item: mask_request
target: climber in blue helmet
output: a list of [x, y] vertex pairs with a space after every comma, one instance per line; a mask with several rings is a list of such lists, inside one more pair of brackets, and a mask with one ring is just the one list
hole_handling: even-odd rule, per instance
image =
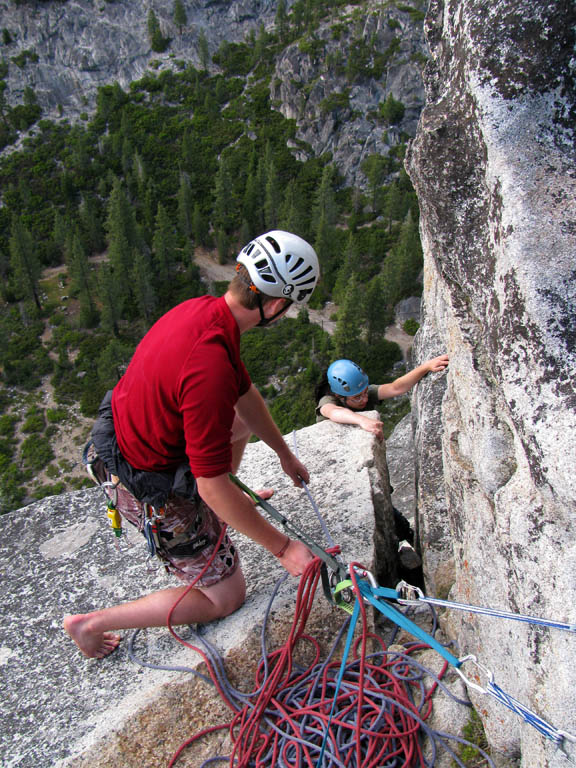
[[359, 365], [349, 359], [338, 359], [329, 366], [326, 376], [316, 390], [316, 395], [318, 402], [316, 409], [316, 421], [330, 420], [337, 423], [357, 425], [374, 435], [379, 439], [383, 439], [383, 427], [380, 421], [365, 415], [362, 411], [373, 410], [382, 400], [405, 394], [427, 374], [445, 370], [449, 362], [447, 353], [427, 361], [390, 383], [370, 385], [368, 377]]

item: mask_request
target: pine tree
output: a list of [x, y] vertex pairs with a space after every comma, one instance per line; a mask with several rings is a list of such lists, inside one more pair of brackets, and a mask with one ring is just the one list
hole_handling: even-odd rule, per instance
[[66, 260], [68, 268], [68, 272], [71, 282], [71, 290], [78, 296], [80, 307], [80, 324], [84, 327], [91, 327], [96, 321], [97, 315], [93, 292], [91, 271], [88, 259], [82, 244], [77, 228], [69, 238], [66, 250]]
[[145, 190], [142, 203], [142, 219], [147, 230], [152, 231], [154, 227], [159, 195], [155, 182], [150, 178], [146, 184]]
[[409, 210], [402, 224], [398, 241], [392, 249], [385, 262], [386, 272], [390, 288], [391, 298], [394, 303], [418, 290], [416, 283], [419, 272], [422, 266], [422, 251], [418, 227]]
[[334, 227], [329, 226], [324, 215], [322, 215], [318, 224], [314, 241], [314, 246], [320, 263], [322, 279], [322, 283], [328, 291], [331, 291], [335, 281], [338, 267], [338, 261], [334, 256], [338, 251], [338, 243], [337, 232]]
[[208, 222], [202, 211], [199, 203], [195, 203], [192, 219], [192, 233], [194, 241], [197, 245], [206, 246], [208, 243], [208, 239], [209, 229]]
[[287, 7], [286, 0], [278, 0], [277, 10], [275, 17], [275, 24], [278, 34], [278, 36], [281, 42], [285, 42], [287, 39], [289, 28], [289, 23], [287, 13]]
[[336, 358], [348, 358], [358, 362], [362, 357], [363, 344], [361, 338], [361, 313], [360, 309], [362, 297], [357, 281], [356, 275], [352, 274], [348, 282], [344, 299], [339, 309], [337, 322], [332, 341]]
[[192, 231], [193, 197], [189, 176], [185, 173], [181, 173], [178, 193], [177, 197], [178, 211], [178, 220], [181, 233], [187, 238], [191, 237]]
[[239, 238], [242, 247], [248, 243], [252, 239], [253, 233], [249, 226], [248, 222], [244, 219], [241, 226]]
[[133, 261], [133, 249], [139, 247], [139, 235], [134, 216], [123, 189], [120, 180], [116, 179], [110, 196], [106, 226], [108, 235], [109, 259], [119, 291], [119, 295], [124, 302], [131, 294], [131, 280]]
[[394, 99], [392, 93], [390, 93], [384, 102], [380, 104], [380, 115], [383, 119], [386, 125], [396, 125], [404, 118], [405, 108], [403, 103]]
[[118, 382], [131, 356], [131, 349], [116, 338], [112, 338], [106, 345], [100, 354], [97, 361], [97, 371], [99, 383], [103, 390], [112, 389]]
[[281, 191], [280, 184], [274, 161], [271, 159], [267, 167], [267, 174], [265, 192], [264, 211], [265, 227], [269, 230], [277, 228], [278, 218], [281, 199]]
[[63, 252], [69, 235], [70, 227], [70, 222], [69, 218], [61, 213], [59, 209], [55, 209], [54, 216], [54, 223], [52, 231], [52, 235], [54, 242]]
[[228, 258], [229, 252], [229, 239], [225, 231], [220, 228], [217, 232], [217, 236], [216, 238], [218, 255], [220, 264], [225, 264]]
[[254, 147], [251, 153], [242, 204], [242, 213], [243, 217], [247, 222], [252, 233], [259, 233], [263, 227], [263, 198], [261, 182], [258, 175], [259, 161]]
[[27, 298], [33, 300], [39, 310], [42, 309], [39, 294], [39, 281], [41, 274], [41, 265], [37, 255], [37, 250], [30, 233], [23, 224], [20, 218], [14, 215], [12, 219], [11, 233], [9, 241], [10, 259], [16, 288]]
[[157, 293], [154, 286], [155, 280], [155, 275], [150, 260], [143, 250], [135, 250], [134, 256], [133, 279], [133, 287], [135, 299], [139, 307], [148, 327], [152, 324], [157, 307]]
[[232, 178], [229, 171], [228, 160], [224, 154], [220, 160], [219, 168], [215, 180], [214, 195], [213, 218], [214, 228], [230, 233], [233, 227], [235, 206], [232, 188]]
[[152, 245], [156, 270], [161, 282], [169, 282], [171, 279], [172, 268], [176, 260], [176, 247], [174, 227], [164, 206], [160, 203], [158, 207], [156, 218], [156, 223]]
[[6, 298], [7, 293], [7, 289], [8, 277], [10, 269], [10, 258], [8, 252], [0, 248], [0, 291], [2, 296]]
[[93, 254], [101, 252], [105, 246], [104, 232], [101, 218], [102, 214], [101, 209], [101, 205], [95, 197], [88, 195], [82, 198], [79, 210], [79, 217], [82, 241], [84, 246], [88, 252]]
[[302, 209], [303, 199], [298, 193], [295, 180], [291, 179], [288, 183], [285, 190], [283, 200], [279, 210], [278, 224], [281, 229], [298, 234], [301, 236], [306, 236], [305, 225], [305, 217]]
[[373, 345], [378, 341], [383, 338], [387, 328], [391, 323], [393, 319], [393, 314], [386, 299], [385, 293], [383, 287], [383, 281], [381, 276], [377, 275], [369, 282], [364, 295], [364, 300], [363, 304], [366, 333], [366, 342], [369, 347]]
[[348, 239], [342, 262], [338, 270], [332, 292], [333, 301], [339, 306], [343, 303], [345, 296], [348, 282], [351, 276], [357, 274], [359, 266], [359, 256], [357, 242], [352, 232], [348, 235]]
[[385, 181], [387, 175], [390, 171], [390, 164], [387, 156], [373, 154], [365, 158], [361, 165], [361, 169], [368, 180], [372, 210], [376, 214], [380, 213], [382, 206], [382, 187]]
[[203, 29], [201, 29], [198, 39], [198, 53], [199, 57], [200, 65], [203, 71], [207, 71], [209, 69], [210, 61], [210, 56], [209, 51], [208, 42]]
[[389, 232], [391, 231], [393, 223], [402, 220], [404, 214], [403, 197], [402, 192], [396, 182], [394, 182], [388, 186], [385, 203], [386, 211], [386, 215], [389, 225]]
[[321, 182], [315, 195], [312, 219], [312, 229], [316, 230], [322, 217], [326, 225], [330, 227], [336, 225], [338, 214], [333, 185], [334, 169], [332, 165], [326, 165], [323, 170]]
[[178, 28], [180, 35], [182, 35], [182, 30], [187, 24], [187, 17], [185, 9], [182, 0], [174, 0], [173, 9], [173, 19], [174, 23]]
[[103, 329], [117, 337], [119, 334], [119, 324], [121, 317], [121, 305], [118, 284], [109, 264], [103, 264], [99, 270], [98, 293], [101, 306], [101, 325]]
[[152, 50], [160, 53], [165, 51], [171, 41], [163, 36], [158, 20], [154, 11], [151, 8], [148, 12], [147, 22], [149, 39]]

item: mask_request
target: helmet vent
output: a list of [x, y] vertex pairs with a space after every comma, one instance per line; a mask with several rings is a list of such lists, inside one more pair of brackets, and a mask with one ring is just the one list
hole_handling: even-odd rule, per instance
[[296, 263], [292, 265], [290, 262], [295, 258], [290, 254], [286, 256], [286, 262], [289, 267], [290, 273], [294, 273], [304, 262], [304, 259], [301, 257], [297, 257]]
[[280, 254], [281, 253], [281, 249], [279, 244], [278, 244], [277, 240], [270, 236], [266, 237], [267, 242], [269, 242], [276, 252], [276, 253]]
[[254, 266], [258, 271], [260, 278], [266, 282], [273, 284], [277, 282], [275, 277], [271, 270], [268, 262], [266, 258], [262, 258], [258, 261], [254, 262]]

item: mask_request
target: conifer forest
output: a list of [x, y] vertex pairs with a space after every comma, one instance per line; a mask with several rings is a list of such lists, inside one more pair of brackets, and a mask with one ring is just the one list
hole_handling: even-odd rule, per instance
[[[261, 31], [243, 43], [225, 44], [199, 68], [178, 60], [171, 71], [149, 71], [125, 90], [115, 83], [99, 89], [96, 110], [77, 122], [44, 120], [32, 90], [26, 92], [22, 105], [8, 106], [1, 94], [8, 61], [0, 46], [0, 331], [0, 512], [10, 511], [37, 498], [80, 487], [86, 481], [70, 470], [80, 459], [81, 443], [67, 457], [54, 452], [55, 438], [76, 419], [94, 417], [104, 393], [116, 384], [141, 337], [160, 315], [179, 302], [209, 292], [222, 295], [227, 283], [203, 281], [194, 254], [209, 253], [221, 264], [233, 262], [239, 249], [254, 236], [275, 228], [296, 232], [315, 246], [323, 274], [309, 308], [329, 308], [334, 333], [311, 321], [307, 309], [269, 329], [254, 329], [242, 337], [243, 358], [283, 434], [315, 422], [315, 388], [330, 361], [348, 356], [363, 366], [374, 383], [392, 379], [392, 366], [402, 358], [399, 347], [384, 338], [398, 300], [420, 294], [421, 250], [416, 196], [402, 164], [408, 135], [385, 156], [373, 155], [363, 160], [364, 187], [348, 186], [329, 155], [299, 161], [288, 146], [296, 144], [295, 123], [280, 114], [270, 97], [275, 58], [289, 44], [312, 45], [315, 25], [329, 14], [332, 2], [296, 2], [288, 13], [280, 1], [275, 30]], [[380, 64], [360, 48], [340, 63], [351, 86]], [[383, 132], [402, 117], [403, 104], [389, 97], [374, 117]], [[148, 20], [153, 50], [161, 50], [165, 43], [152, 15]], [[408, 406], [391, 403], [383, 417], [393, 424]], [[187, 24], [181, 4], [174, 4], [181, 25]], [[49, 407], [43, 397], [48, 388], [54, 397]]]

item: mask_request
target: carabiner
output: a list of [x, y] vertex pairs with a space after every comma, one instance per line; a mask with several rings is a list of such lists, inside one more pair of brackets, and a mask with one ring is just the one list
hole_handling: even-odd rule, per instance
[[418, 603], [420, 599], [426, 597], [420, 588], [411, 585], [404, 581], [400, 581], [396, 586], [396, 590], [402, 597], [398, 598], [397, 603], [404, 605], [414, 605]]
[[371, 586], [376, 589], [379, 586], [375, 578], [371, 572], [364, 568], [360, 568], [354, 564], [351, 564], [353, 568], [359, 577], [368, 580]]
[[[494, 683], [494, 676], [492, 672], [478, 661], [476, 656], [469, 654], [458, 659], [460, 665], [461, 665], [469, 661], [473, 663], [487, 678], [489, 683]], [[455, 669], [466, 685], [481, 694], [489, 694], [489, 688], [483, 688], [480, 684], [473, 682], [466, 677], [459, 666]]]

